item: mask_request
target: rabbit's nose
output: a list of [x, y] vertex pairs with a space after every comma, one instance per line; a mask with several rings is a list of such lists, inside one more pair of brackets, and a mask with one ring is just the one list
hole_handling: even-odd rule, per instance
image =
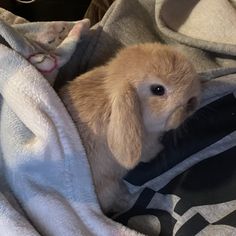
[[197, 108], [198, 101], [196, 97], [191, 97], [188, 101], [186, 105], [186, 109], [187, 113], [192, 112]]

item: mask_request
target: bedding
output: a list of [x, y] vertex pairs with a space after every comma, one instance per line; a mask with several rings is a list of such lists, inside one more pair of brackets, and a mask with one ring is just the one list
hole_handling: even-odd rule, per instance
[[[28, 22], [3, 9], [0, 12], [0, 67], [1, 117], [0, 121], [1, 143], [0, 230], [0, 235], [162, 235], [234, 235], [236, 231], [235, 161], [236, 151], [236, 108], [235, 104], [236, 86], [236, 56], [234, 20], [236, 16], [235, 9], [236, 1], [216, 0], [180, 0], [177, 5], [174, 0], [116, 0], [108, 10], [100, 22], [89, 29], [89, 22], [85, 20], [77, 22]], [[63, 84], [77, 75], [105, 62], [121, 47], [135, 43], [156, 41], [172, 45], [186, 55], [194, 64], [203, 82], [203, 94], [200, 106], [195, 115], [176, 131], [167, 133], [163, 138], [165, 149], [149, 163], [141, 163], [124, 178], [132, 194], [130, 206], [123, 212], [119, 212], [109, 218], [103, 215], [99, 207], [94, 190], [89, 167], [83, 147], [76, 129], [65, 108], [55, 92]]]

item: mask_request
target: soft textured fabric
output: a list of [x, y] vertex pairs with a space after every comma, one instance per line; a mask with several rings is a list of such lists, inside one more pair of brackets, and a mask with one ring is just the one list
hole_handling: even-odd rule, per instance
[[90, 19], [91, 25], [93, 25], [100, 21], [103, 17], [110, 6], [115, 0], [92, 0], [84, 16], [86, 18]]
[[235, 45], [236, 41], [236, 34], [235, 30], [236, 24], [236, 13], [234, 8], [229, 1], [221, 0], [216, 1], [212, 0], [191, 1], [181, 0], [177, 2], [175, 1], [167, 1], [163, 9], [163, 19], [168, 27], [175, 31], [177, 31], [182, 34], [193, 38], [219, 43], [231, 44]]
[[[76, 22], [52, 22], [30, 23], [2, 9], [0, 13], [0, 71], [1, 115], [0, 123], [1, 151], [1, 166], [2, 172], [0, 190], [0, 235], [123, 235], [138, 235], [139, 233], [109, 219], [103, 215], [98, 205], [86, 156], [76, 129], [66, 110], [51, 85], [58, 87], [75, 76], [105, 62], [121, 47], [136, 43], [157, 41], [172, 45], [186, 55], [194, 64], [203, 80], [211, 80], [205, 83], [201, 107], [205, 109], [215, 107], [221, 107], [222, 101], [229, 120], [219, 120], [219, 124], [227, 124], [221, 129], [216, 129], [209, 146], [204, 146], [184, 155], [187, 150], [176, 149], [169, 157], [177, 162], [169, 164], [166, 155], [167, 149], [151, 163], [137, 168], [127, 177], [128, 185], [133, 194], [133, 198], [138, 200], [127, 211], [117, 215], [116, 220], [147, 235], [179, 235], [183, 232], [189, 232], [187, 236], [196, 233], [203, 235], [231, 235], [236, 232], [234, 225], [225, 224], [225, 217], [235, 212], [235, 199], [209, 204], [205, 209], [202, 201], [195, 207], [189, 206], [176, 211], [177, 202], [184, 203], [185, 196], [180, 195], [187, 171], [191, 174], [195, 167], [204, 160], [217, 160], [219, 156], [230, 157], [235, 154], [235, 126], [231, 124], [234, 119], [234, 105], [236, 85], [235, 79], [236, 65], [236, 49], [234, 41], [235, 28], [228, 24], [235, 18], [235, 1], [187, 0], [176, 7], [175, 0], [116, 0], [106, 13], [101, 21], [90, 29], [87, 20]], [[214, 19], [218, 13], [224, 17], [216, 20], [224, 29], [214, 24]], [[163, 160], [163, 168], [157, 173], [159, 160]], [[146, 176], [154, 166], [154, 176]], [[198, 191], [193, 188], [190, 200]], [[201, 143], [202, 139], [195, 139], [194, 145]], [[205, 7], [213, 7], [210, 15]], [[208, 121], [217, 120], [209, 114]], [[191, 230], [186, 231], [189, 225]], [[215, 106], [214, 102], [221, 104]], [[201, 125], [201, 129], [207, 128]]]
[[[78, 68], [81, 73], [94, 66], [102, 64], [116, 52], [120, 47], [136, 43], [151, 42], [158, 41], [164, 43], [171, 44], [187, 56], [193, 63], [198, 71], [204, 79], [210, 79], [222, 75], [227, 75], [236, 71], [236, 64], [235, 60], [236, 52], [234, 41], [235, 27], [233, 27], [235, 15], [235, 7], [234, 9], [235, 0], [230, 1], [222, 0], [218, 1], [202, 0], [183, 0], [179, 1], [171, 0], [132, 0], [128, 1], [122, 0], [116, 0], [106, 13], [102, 20], [93, 27], [93, 31], [84, 43], [83, 50], [83, 55], [78, 62]], [[75, 57], [76, 61], [82, 51], [78, 50]]]
[[[73, 23], [59, 22], [37, 23], [19, 25], [14, 29], [0, 19], [0, 33], [2, 40], [0, 46], [0, 72], [1, 114], [0, 124], [1, 142], [1, 174], [0, 199], [0, 235], [14, 236], [23, 235], [53, 235], [58, 236], [63, 235], [133, 235], [137, 234], [104, 216], [99, 207], [92, 182], [90, 170], [83, 147], [76, 129], [64, 106], [50, 85], [54, 83], [59, 68], [65, 64], [69, 59], [81, 37], [88, 29], [88, 20]], [[8, 22], [14, 22], [14, 16], [6, 12], [11, 18]]]

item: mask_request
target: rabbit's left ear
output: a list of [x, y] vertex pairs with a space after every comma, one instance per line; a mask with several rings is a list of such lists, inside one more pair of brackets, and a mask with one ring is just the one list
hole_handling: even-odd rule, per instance
[[109, 147], [112, 153], [116, 159], [119, 163], [121, 165], [128, 169], [132, 168], [140, 161], [142, 148], [142, 127], [140, 105], [139, 99], [137, 94], [135, 90], [129, 85], [124, 88], [120, 88], [116, 94], [112, 94], [111, 101], [111, 112], [110, 121], [108, 125], [108, 130], [107, 139]]

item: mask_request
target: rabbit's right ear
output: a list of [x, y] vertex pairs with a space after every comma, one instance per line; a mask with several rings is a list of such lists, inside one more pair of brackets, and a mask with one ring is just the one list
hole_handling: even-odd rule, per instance
[[110, 120], [108, 126], [108, 130], [107, 139], [109, 147], [111, 151], [118, 163], [128, 169], [132, 168], [139, 162], [141, 157], [142, 141], [142, 126], [140, 108], [140, 104], [138, 96], [136, 92], [130, 85], [126, 85], [121, 88], [117, 88], [116, 93], [112, 94], [111, 105], [111, 111]]

